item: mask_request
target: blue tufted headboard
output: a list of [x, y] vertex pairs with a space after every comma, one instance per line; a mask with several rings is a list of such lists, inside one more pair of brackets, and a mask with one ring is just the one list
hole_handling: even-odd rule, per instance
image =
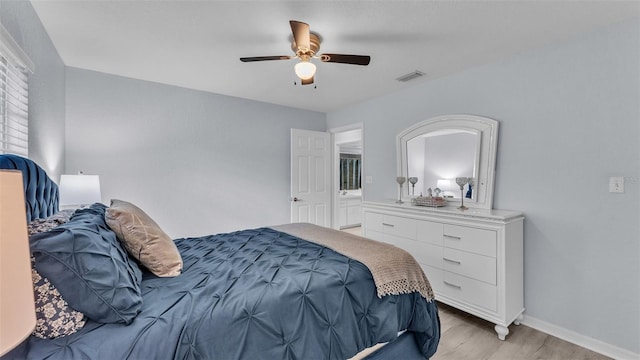
[[27, 219], [28, 222], [38, 218], [45, 218], [58, 212], [58, 199], [59, 197], [58, 186], [49, 178], [44, 170], [31, 160], [16, 155], [6, 154], [0, 155], [0, 169], [14, 169], [22, 171], [25, 194]]

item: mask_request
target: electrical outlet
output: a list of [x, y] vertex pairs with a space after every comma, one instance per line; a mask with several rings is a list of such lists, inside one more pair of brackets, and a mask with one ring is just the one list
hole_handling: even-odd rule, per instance
[[609, 180], [609, 192], [612, 193], [624, 193], [624, 177], [619, 176], [621, 177], [610, 177]]

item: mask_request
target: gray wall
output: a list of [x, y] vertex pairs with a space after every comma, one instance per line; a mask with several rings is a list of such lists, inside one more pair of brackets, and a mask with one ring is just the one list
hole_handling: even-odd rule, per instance
[[0, 1], [0, 20], [6, 29], [35, 65], [34, 73], [29, 77], [29, 157], [42, 166], [57, 183], [64, 169], [65, 89], [65, 66], [58, 54], [43, 26], [29, 1]]
[[[552, 46], [497, 63], [478, 67], [455, 75], [422, 83], [412, 88], [327, 114], [327, 126], [331, 128], [357, 122], [364, 122], [364, 175], [373, 176], [373, 184], [365, 184], [365, 199], [394, 198], [396, 165], [395, 137], [398, 132], [426, 118], [453, 113], [475, 114], [500, 120], [500, 127], [494, 208], [522, 210], [525, 214], [525, 297], [526, 315], [635, 352], [640, 353], [640, 250], [639, 246], [640, 112], [640, 21], [635, 20], [586, 34], [565, 44]], [[614, 175], [627, 176], [625, 194], [608, 194], [608, 177]]]
[[289, 222], [290, 166], [290, 128], [325, 131], [325, 114], [300, 110], [248, 100], [203, 92], [73, 68], [67, 68], [66, 173], [74, 173], [81, 170], [88, 174], [100, 174], [103, 200], [107, 205], [112, 198], [131, 201], [150, 214], [172, 237], [195, 236]]

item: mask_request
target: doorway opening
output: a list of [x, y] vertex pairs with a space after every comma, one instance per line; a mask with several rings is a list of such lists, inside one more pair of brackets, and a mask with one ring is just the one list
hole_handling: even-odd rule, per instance
[[363, 163], [364, 147], [362, 123], [329, 130], [331, 134], [333, 154], [333, 164], [332, 168], [333, 178], [333, 227], [336, 229], [343, 229], [360, 227], [362, 220], [362, 206], [361, 208], [363, 189]]

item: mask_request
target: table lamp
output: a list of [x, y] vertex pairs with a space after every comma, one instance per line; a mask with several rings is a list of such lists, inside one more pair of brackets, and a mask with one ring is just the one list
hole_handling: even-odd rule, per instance
[[101, 202], [101, 195], [99, 177], [98, 175], [85, 175], [81, 173], [77, 175], [61, 175], [60, 186], [60, 206], [65, 207], [81, 207], [85, 205], [89, 205], [97, 202]]

